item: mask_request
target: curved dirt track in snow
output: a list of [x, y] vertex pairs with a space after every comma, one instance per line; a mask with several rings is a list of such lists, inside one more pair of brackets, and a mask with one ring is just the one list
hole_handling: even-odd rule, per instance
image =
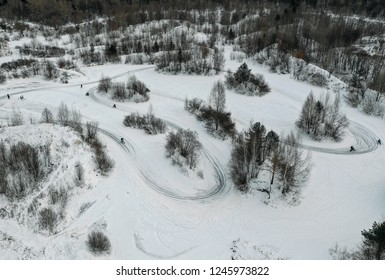
[[330, 148], [316, 147], [308, 145], [300, 144], [300, 147], [309, 150], [322, 153], [336, 154], [345, 155], [352, 155], [363, 154], [372, 152], [377, 149], [378, 146], [377, 141], [377, 137], [369, 130], [362, 125], [356, 122], [350, 121], [349, 127], [347, 128], [353, 136], [355, 140], [356, 144], [354, 144], [355, 151], [350, 153], [350, 147], [342, 148]]

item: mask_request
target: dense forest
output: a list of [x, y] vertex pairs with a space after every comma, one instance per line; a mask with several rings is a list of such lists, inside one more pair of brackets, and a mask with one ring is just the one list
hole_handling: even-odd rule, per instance
[[223, 0], [134, 0], [52, 0], [0, 0], [0, 16], [12, 19], [24, 19], [55, 26], [61, 25], [70, 22], [78, 23], [84, 21], [84, 19], [97, 15], [114, 17], [117, 22], [122, 25], [137, 24], [149, 20], [171, 19], [190, 20], [185, 11], [192, 10], [202, 11], [207, 10], [213, 10], [220, 5], [227, 12], [237, 11], [231, 15], [231, 22], [235, 23], [241, 18], [263, 7], [270, 9], [286, 9], [288, 13], [299, 14], [306, 11], [317, 10], [329, 10], [336, 13], [353, 14], [358, 14], [373, 17], [384, 15], [385, 0], [362, 0], [358, 1], [352, 0], [280, 0], [276, 1], [260, 0], [241, 0], [237, 1]]

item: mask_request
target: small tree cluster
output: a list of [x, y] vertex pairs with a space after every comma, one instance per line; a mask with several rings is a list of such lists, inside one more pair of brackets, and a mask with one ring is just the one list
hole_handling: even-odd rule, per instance
[[[68, 126], [70, 127], [79, 133], [82, 134], [83, 130], [81, 119], [81, 115], [79, 111], [75, 109], [69, 110], [67, 106], [67, 105], [62, 102], [59, 106], [57, 116], [57, 121], [60, 125], [64, 126]], [[42, 116], [42, 122], [43, 120], [48, 121], [50, 121], [50, 116], [47, 115], [51, 114], [47, 111], [48, 109], [43, 111]]]
[[193, 44], [186, 49], [182, 49], [182, 46], [176, 50], [159, 52], [155, 58], [155, 63], [158, 70], [167, 72], [176, 73], [182, 73], [203, 75], [207, 75], [211, 73], [219, 73], [223, 68], [225, 60], [222, 52], [215, 48], [214, 49], [208, 48], [206, 45], [200, 46]]
[[347, 117], [343, 114], [340, 113], [340, 106], [341, 100], [340, 95], [335, 96], [334, 102], [330, 102], [330, 94], [328, 93], [325, 97], [318, 100], [315, 99], [312, 91], [308, 96], [302, 108], [300, 117], [296, 124], [299, 129], [316, 139], [320, 139], [323, 137], [330, 137], [336, 141], [340, 141], [341, 140], [345, 129], [349, 124]]
[[149, 113], [145, 115], [140, 115], [137, 113], [133, 113], [127, 116], [126, 116], [123, 122], [124, 126], [142, 129], [148, 134], [152, 134], [153, 135], [158, 134], [165, 133], [166, 129], [166, 124], [160, 119], [156, 117], [151, 113]]
[[199, 157], [199, 153], [201, 149], [201, 145], [198, 139], [197, 133], [190, 130], [179, 129], [177, 132], [171, 132], [167, 135], [166, 140], [166, 157], [170, 157], [174, 163], [180, 166], [187, 165], [190, 169], [194, 169], [198, 162]]
[[44, 77], [49, 80], [51, 80], [55, 79], [59, 77], [59, 73], [56, 66], [53, 62], [49, 61], [45, 61], [44, 66], [45, 64], [44, 73]]
[[50, 189], [48, 195], [50, 204], [55, 205], [59, 204], [64, 208], [67, 203], [68, 199], [68, 192], [65, 188], [61, 187], [63, 188], [56, 188], [58, 189], [52, 188]]
[[52, 46], [44, 45], [38, 42], [33, 41], [32, 44], [25, 43], [24, 45], [19, 48], [20, 55], [27, 56], [37, 57], [42, 58], [56, 57], [60, 57], [65, 55], [65, 49], [54, 46]]
[[105, 77], [103, 76], [99, 82], [98, 91], [101, 92], [108, 93], [111, 89], [111, 95], [112, 99], [121, 101], [128, 100], [136, 102], [145, 102], [149, 100], [149, 94], [150, 90], [146, 86], [144, 83], [139, 80], [134, 76], [129, 77], [127, 83], [119, 82], [113, 83], [109, 77]]
[[267, 157], [271, 155], [272, 151], [278, 146], [279, 138], [277, 134], [273, 131], [266, 133], [266, 128], [261, 123], [257, 122], [252, 125], [247, 132], [239, 133], [234, 140], [231, 155], [231, 159], [229, 164], [230, 176], [232, 180], [238, 189], [244, 192], [248, 191], [250, 187], [250, 181], [255, 178], [257, 178]]
[[112, 82], [111, 78], [106, 76], [102, 76], [102, 77], [99, 82], [98, 86], [98, 90], [99, 92], [103, 92], [107, 93], [112, 86]]
[[0, 66], [0, 85], [1, 83], [2, 79], [5, 83], [6, 79], [19, 78], [26, 78], [42, 74], [44, 74], [44, 70], [46, 69], [46, 65], [44, 61], [40, 62], [34, 59], [18, 59], [11, 61], [2, 63]]
[[292, 133], [290, 133], [280, 144], [277, 150], [270, 161], [272, 166], [276, 165], [278, 171], [279, 177], [282, 187], [282, 194], [299, 193], [301, 185], [308, 179], [311, 170], [310, 159], [309, 153], [304, 157], [303, 153], [300, 148], [299, 143], [299, 138]]
[[101, 232], [99, 231], [92, 231], [88, 236], [86, 243], [88, 248], [93, 254], [97, 255], [106, 254], [110, 254], [111, 250], [111, 244], [107, 236]]
[[2, 142], [0, 142], [0, 194], [3, 193], [9, 199], [20, 199], [32, 191], [37, 188], [37, 184], [42, 178], [45, 172], [48, 172], [49, 168], [50, 157], [49, 148], [44, 146], [39, 149], [23, 142], [19, 142], [8, 147]]
[[258, 122], [251, 126], [247, 132], [239, 133], [234, 141], [229, 164], [230, 177], [237, 188], [244, 193], [250, 190], [252, 180], [258, 178], [261, 171], [268, 171], [270, 174], [270, 188], [262, 190], [270, 194], [276, 177], [279, 179], [281, 191], [284, 194], [294, 193], [298, 191], [303, 182], [307, 180], [310, 170], [310, 165], [308, 156], [304, 158], [299, 146], [297, 137], [291, 134], [284, 138], [280, 141], [279, 136], [273, 131], [266, 132], [265, 127]]
[[[98, 128], [98, 122], [87, 122], [85, 126], [86, 127], [85, 132], [84, 138], [87, 143], [93, 148], [94, 154], [94, 161], [98, 170], [102, 175], [106, 175], [110, 172], [114, 165], [113, 161], [107, 154], [105, 147], [99, 139], [97, 134]], [[81, 179], [83, 172], [77, 168], [76, 171], [75, 180]]]
[[225, 105], [226, 101], [225, 88], [221, 81], [215, 82], [210, 94], [208, 104], [210, 105], [205, 105], [204, 101], [196, 98], [189, 100], [186, 97], [185, 104], [185, 110], [197, 117], [198, 120], [205, 122], [205, 126], [209, 133], [224, 139], [228, 137], [234, 137], [236, 132], [235, 125], [231, 118], [231, 112], [225, 112]]
[[91, 65], [102, 65], [106, 62], [106, 58], [105, 57], [101, 52], [95, 51], [93, 44], [91, 44], [90, 49], [86, 49], [79, 51], [79, 53], [78, 54], [83, 63], [84, 64], [88, 66]]
[[225, 82], [228, 89], [234, 89], [236, 93], [253, 96], [255, 95], [258, 96], [262, 96], [266, 94], [271, 91], [270, 87], [268, 85], [265, 81], [263, 76], [259, 74], [252, 74], [246, 63], [242, 63], [234, 74], [228, 72]]
[[98, 170], [102, 175], [106, 175], [110, 172], [114, 165], [114, 163], [112, 159], [107, 155], [106, 149], [105, 147], [98, 138], [96, 138], [91, 142], [91, 146], [94, 150], [94, 161]]
[[144, 83], [139, 80], [133, 75], [134, 76], [129, 77], [126, 86], [128, 90], [128, 99], [133, 99], [137, 102], [144, 102], [149, 100], [149, 97], [148, 92], [150, 92], [150, 91], [146, 86]]

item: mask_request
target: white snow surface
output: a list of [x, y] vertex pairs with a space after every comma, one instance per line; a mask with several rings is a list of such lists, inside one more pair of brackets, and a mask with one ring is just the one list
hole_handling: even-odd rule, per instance
[[[244, 195], [235, 190], [227, 173], [227, 164], [230, 156], [231, 142], [218, 140], [207, 134], [202, 124], [184, 110], [184, 99], [196, 97], [207, 100], [214, 81], [223, 80], [225, 75], [209, 76], [170, 75], [157, 73], [151, 65], [138, 66], [117, 64], [82, 68], [83, 77], [70, 80], [68, 85], [44, 81], [39, 78], [7, 81], [6, 85], [0, 85], [0, 117], [4, 123], [14, 109], [20, 110], [26, 119], [38, 120], [44, 107], [51, 109], [55, 115], [61, 101], [80, 111], [84, 121], [97, 121], [101, 130], [101, 137], [115, 163], [113, 171], [108, 177], [88, 176], [90, 187], [71, 197], [68, 217], [73, 217], [61, 225], [59, 232], [53, 235], [44, 235], [12, 219], [0, 219], [0, 259], [34, 258], [43, 259], [213, 259], [248, 258], [331, 259], [327, 251], [337, 243], [354, 249], [361, 241], [361, 230], [370, 228], [373, 222], [385, 217], [385, 148], [374, 143], [377, 138], [385, 139], [384, 120], [368, 116], [344, 105], [342, 109], [352, 122], [342, 142], [317, 142], [304, 138], [304, 148], [312, 150], [312, 174], [302, 191], [299, 203], [292, 205], [280, 197], [277, 190], [273, 201], [267, 201], [266, 194], [257, 191]], [[284, 134], [293, 131], [303, 103], [311, 89], [316, 96], [325, 93], [325, 89], [293, 80], [290, 76], [271, 73], [264, 67], [247, 61], [253, 72], [262, 73], [273, 91], [263, 97], [242, 96], [227, 90], [227, 110], [231, 112], [238, 130], [246, 129], [252, 121], [260, 121], [268, 128]], [[199, 178], [195, 172], [181, 173], [164, 155], [165, 135], [150, 136], [139, 130], [123, 127], [123, 117], [133, 112], [146, 113], [151, 103], [155, 115], [167, 121], [169, 129], [181, 127], [197, 131], [203, 148], [197, 170], [203, 170], [204, 178]], [[145, 103], [117, 102], [96, 92], [97, 83], [102, 75], [113, 77], [115, 81], [125, 81], [133, 73], [150, 88], [150, 101]], [[102, 230], [110, 239], [113, 248], [110, 255], [94, 256], [88, 250], [86, 244], [87, 235], [94, 229]], [[24, 140], [31, 140], [39, 134], [32, 125], [21, 128]], [[240, 63], [229, 59], [231, 48], [226, 46], [226, 69], [236, 70]], [[69, 138], [62, 129], [46, 130], [67, 142]], [[83, 152], [72, 152], [71, 161], [82, 160]], [[80, 215], [74, 215], [85, 202], [89, 207]], [[349, 145], [357, 145], [357, 153], [348, 153]], [[231, 248], [238, 239], [236, 256]], [[92, 161], [88, 161], [87, 170], [93, 171]], [[0, 137], [5, 130], [11, 135], [11, 129], [7, 128], [0, 131]], [[0, 195], [0, 209], [6, 201]], [[126, 144], [119, 143], [122, 136]], [[7, 99], [6, 94], [11, 94], [11, 100]], [[17, 98], [24, 94], [24, 101]], [[111, 108], [116, 102], [117, 109]]]

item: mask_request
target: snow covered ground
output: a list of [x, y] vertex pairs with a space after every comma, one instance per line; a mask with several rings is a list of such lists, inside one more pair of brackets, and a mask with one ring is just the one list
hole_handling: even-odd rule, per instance
[[[369, 228], [375, 220], [382, 220], [385, 215], [385, 148], [377, 145], [376, 138], [385, 139], [384, 121], [378, 118], [370, 117], [344, 105], [342, 110], [352, 122], [342, 143], [318, 142], [303, 138], [303, 148], [311, 150], [313, 167], [310, 179], [304, 187], [300, 203], [294, 206], [282, 201], [267, 202], [265, 193], [255, 192], [243, 195], [234, 189], [227, 175], [227, 167], [231, 146], [230, 140], [222, 141], [208, 135], [202, 124], [184, 110], [184, 99], [198, 97], [207, 101], [213, 82], [224, 78], [224, 73], [217, 76], [205, 76], [169, 75], [157, 73], [152, 65], [137, 66], [120, 64], [80, 68], [84, 76], [71, 80], [66, 85], [36, 79], [10, 80], [0, 87], [0, 118], [4, 123], [14, 109], [21, 111], [27, 120], [32, 119], [39, 120], [43, 108], [48, 107], [55, 115], [61, 102], [80, 111], [85, 121], [91, 120], [99, 122], [101, 137], [115, 163], [112, 173], [107, 177], [90, 177], [93, 187], [69, 198], [70, 216], [75, 218], [67, 221], [59, 233], [49, 236], [36, 233], [12, 219], [0, 218], [0, 259], [30, 258], [47, 259], [91, 259], [95, 258], [126, 259], [224, 259], [234, 258], [331, 259], [328, 250], [336, 244], [353, 248], [361, 241], [361, 229]], [[243, 96], [227, 91], [227, 110], [231, 112], [238, 130], [246, 129], [252, 121], [260, 121], [269, 129], [286, 133], [293, 130], [303, 103], [311, 90], [317, 97], [327, 90], [294, 80], [290, 76], [271, 73], [264, 67], [247, 61], [253, 72], [263, 74], [273, 91], [263, 97]], [[147, 113], [150, 103], [154, 114], [167, 122], [169, 129], [181, 127], [197, 131], [203, 147], [202, 156], [197, 169], [203, 171], [203, 180], [194, 173], [183, 174], [164, 157], [165, 135], [150, 136], [139, 130], [124, 127], [122, 123], [125, 116], [132, 112]], [[101, 75], [113, 77], [117, 81], [126, 81], [130, 74], [134, 74], [150, 88], [150, 101], [145, 103], [127, 103], [113, 101], [95, 91]], [[85, 242], [89, 231], [100, 228], [111, 239], [112, 251], [108, 256], [95, 257], [87, 249]], [[226, 69], [236, 70], [240, 63], [229, 60], [230, 48], [226, 47]], [[36, 137], [32, 125], [25, 125], [24, 139]], [[74, 216], [85, 202], [87, 206], [82, 215]], [[356, 153], [347, 152], [352, 144], [358, 149]], [[82, 153], [75, 153], [71, 161], [82, 158]], [[65, 140], [65, 134], [52, 131]], [[126, 140], [125, 144], [120, 143], [121, 136]], [[26, 100], [17, 99], [22, 94]], [[88, 169], [93, 170], [90, 161]], [[111, 108], [115, 102], [117, 109]]]

